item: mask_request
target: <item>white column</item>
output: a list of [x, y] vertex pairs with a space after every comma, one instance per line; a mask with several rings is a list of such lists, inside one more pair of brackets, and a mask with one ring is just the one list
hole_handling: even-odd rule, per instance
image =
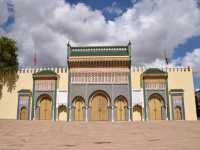
[[128, 111], [128, 119], [129, 123], [131, 120], [130, 116], [131, 118], [130, 113], [131, 108], [129, 106]]
[[71, 122], [71, 105], [69, 108], [69, 122]]
[[85, 109], [85, 121], [88, 122], [88, 106], [86, 106]]
[[165, 110], [166, 116], [166, 120], [169, 120], [168, 116], [169, 118], [168, 113], [168, 106], [167, 104], [165, 108], [167, 109]]
[[54, 117], [55, 111], [54, 113], [54, 108], [53, 106], [52, 115], [51, 117], [53, 118], [50, 120], [54, 121]]
[[111, 109], [111, 113], [112, 117], [111, 115], [112, 119], [111, 117], [112, 122], [114, 122], [114, 106], [112, 106]]
[[[35, 111], [37, 110], [35, 110], [37, 107], [36, 108], [34, 104], [33, 113], [33, 120], [36, 120], [36, 112]], [[32, 114], [32, 111], [31, 112]], [[38, 119], [38, 118], [37, 117], [37, 119]]]

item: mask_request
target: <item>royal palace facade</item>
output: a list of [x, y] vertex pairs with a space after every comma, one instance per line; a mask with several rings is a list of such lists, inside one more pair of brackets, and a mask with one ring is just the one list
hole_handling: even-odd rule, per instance
[[196, 111], [194, 90], [192, 72], [192, 68], [188, 67], [183, 67], [171, 68], [167, 67], [163, 68], [155, 68], [135, 67], [131, 65], [131, 44], [124, 46], [101, 46], [79, 47], [73, 47], [68, 44], [67, 66], [63, 68], [26, 68], [18, 70], [18, 79], [16, 83], [16, 88], [11, 92], [7, 92], [7, 86], [3, 87], [3, 94], [0, 103], [0, 119], [36, 120], [89, 121], [135, 121], [158, 120], [197, 120]]

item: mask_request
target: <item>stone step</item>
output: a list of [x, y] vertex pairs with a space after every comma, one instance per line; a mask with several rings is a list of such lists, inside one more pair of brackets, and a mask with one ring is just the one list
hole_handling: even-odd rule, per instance
[[184, 149], [191, 149], [189, 150], [197, 149], [199, 150], [200, 144], [200, 122], [196, 121], [192, 122], [186, 121], [162, 121], [140, 122], [102, 122], [98, 121], [86, 122], [69, 122], [37, 121], [2, 120], [0, 120], [0, 149], [19, 149], [25, 150], [29, 149], [33, 150], [38, 149], [44, 150], [45, 149], [51, 150], [49, 149], [58, 149], [91, 150], [101, 150], [105, 149], [124, 150], [135, 149], [140, 150], [153, 149], [177, 149], [175, 150]]

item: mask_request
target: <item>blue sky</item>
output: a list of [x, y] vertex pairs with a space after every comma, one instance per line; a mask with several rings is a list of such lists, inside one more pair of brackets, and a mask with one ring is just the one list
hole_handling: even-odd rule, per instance
[[121, 9], [125, 9], [131, 6], [132, 6], [132, 5], [134, 1], [128, 0], [94, 0], [96, 1], [92, 0], [81, 0], [83, 1], [77, 0], [66, 0], [66, 2], [68, 2], [72, 4], [83, 3], [84, 3], [94, 9], [97, 9], [101, 10], [107, 7], [113, 5], [111, 4], [116, 3], [118, 7], [123, 8]]
[[[121, 14], [118, 14], [114, 12], [110, 12], [106, 11], [106, 8], [112, 7], [113, 5], [123, 11], [122, 12], [122, 13], [126, 11], [129, 8], [133, 6], [138, 2], [140, 1], [138, 0], [94, 0], [65, 0], [65, 1], [70, 3], [71, 4], [83, 3], [90, 7], [91, 8], [95, 10], [100, 10], [102, 11], [104, 16], [105, 16], [107, 20], [113, 20]], [[184, 43], [180, 44], [176, 47], [172, 57], [174, 59], [185, 56], [186, 53], [188, 52], [192, 52], [193, 49], [200, 48], [200, 36], [193, 36], [195, 37], [188, 38]], [[200, 0], [199, 3], [200, 5]]]
[[[166, 53], [169, 58], [172, 65], [192, 66], [196, 70], [200, 70], [200, 10], [197, 0], [123, 0], [50, 0], [32, 0], [25, 2], [16, 0], [0, 0], [0, 34], [8, 36], [16, 40], [19, 48], [19, 58], [21, 66], [28, 66], [32, 64], [33, 56], [33, 52], [37, 51], [38, 59], [38, 65], [43, 66], [52, 66], [65, 65], [66, 51], [65, 43], [69, 40], [72, 45], [77, 45], [81, 46], [88, 45], [123, 45], [127, 44], [129, 40], [132, 42], [133, 64], [138, 65], [156, 65], [160, 66], [165, 65], [163, 61], [165, 60], [163, 56]], [[6, 9], [2, 2], [8, 2], [13, 4], [15, 10], [11, 13], [4, 13]], [[43, 59], [43, 55], [51, 59]], [[57, 55], [54, 54], [56, 48]]]
[[196, 37], [192, 37], [188, 39], [187, 39], [185, 43], [179, 45], [175, 50], [173, 56], [174, 60], [176, 58], [186, 56], [184, 55], [188, 52], [192, 52], [193, 49], [200, 48], [200, 36], [194, 36]]
[[33, 66], [33, 61], [34, 53], [37, 52], [37, 66], [66, 66], [66, 44], [69, 40], [72, 46], [101, 45], [126, 45], [130, 39], [132, 43], [133, 65], [146, 65], [152, 67], [161, 67], [165, 66], [164, 54], [166, 54], [170, 60], [170, 65], [175, 66], [179, 65], [184, 66], [191, 66], [195, 72], [200, 70], [200, 0], [112, 0], [86, 0], [82, 1], [76, 0], [30, 0], [25, 2], [21, 0], [0, 0], [0, 35], [8, 36], [16, 40], [19, 48], [19, 63], [21, 67]]
[[104, 15], [105, 15], [106, 19], [113, 19], [118, 16], [116, 15], [118, 14], [113, 13], [109, 13], [105, 11], [105, 9], [112, 6], [112, 5], [116, 5], [114, 6], [117, 7], [122, 10], [123, 13], [127, 8], [128, 8], [132, 6], [132, 5], [138, 1], [134, 0], [106, 0], [81, 0], [83, 1], [77, 0], [65, 0], [65, 1], [70, 3], [73, 4], [82, 3], [87, 4], [85, 5], [92, 7], [90, 8], [95, 9], [102, 10]]

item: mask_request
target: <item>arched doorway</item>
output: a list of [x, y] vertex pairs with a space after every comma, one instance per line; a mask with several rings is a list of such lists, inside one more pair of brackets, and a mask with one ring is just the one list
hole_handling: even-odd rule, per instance
[[51, 101], [50, 97], [46, 96], [44, 97], [42, 97], [40, 101], [40, 103], [39, 107], [40, 105], [39, 110], [39, 119], [42, 120], [51, 120], [52, 105], [52, 101]]
[[62, 105], [58, 107], [58, 120], [62, 121], [66, 121], [67, 119], [67, 110], [66, 106]]
[[174, 113], [174, 120], [182, 120], [182, 112], [180, 107], [178, 106], [176, 106]]
[[162, 113], [164, 110], [163, 111], [164, 107], [164, 101], [162, 97], [160, 95], [156, 94], [151, 96], [150, 97], [148, 101], [149, 115], [149, 120], [162, 120], [163, 118], [163, 113]]
[[120, 96], [115, 100], [116, 114], [116, 120], [119, 121], [125, 121], [126, 119], [126, 112], [127, 102], [125, 98], [121, 96]]
[[75, 112], [75, 116], [74, 120], [77, 121], [83, 121], [84, 119], [84, 110], [83, 110], [85, 103], [84, 105], [84, 101], [83, 98], [79, 97], [77, 97], [77, 99], [76, 97], [74, 101], [73, 104], [74, 102]]
[[96, 121], [107, 121], [108, 119], [108, 107], [109, 105], [107, 96], [102, 92], [99, 92], [95, 93], [93, 97], [91, 99], [91, 120]]
[[141, 121], [142, 119], [142, 107], [139, 105], [135, 105], [133, 108], [133, 121]]
[[26, 107], [22, 107], [20, 113], [20, 120], [28, 120], [29, 116], [28, 118], [28, 111]]

